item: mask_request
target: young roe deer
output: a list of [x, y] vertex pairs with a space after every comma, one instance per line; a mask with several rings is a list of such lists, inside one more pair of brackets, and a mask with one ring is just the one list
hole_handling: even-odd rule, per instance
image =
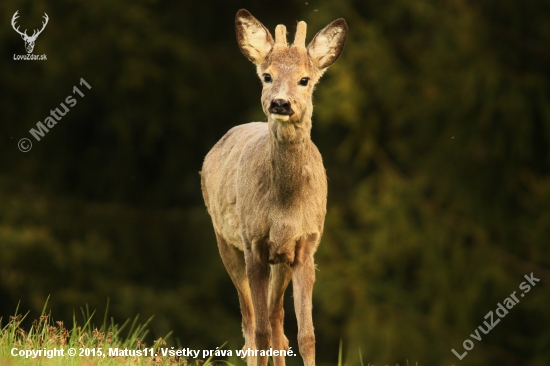
[[[322, 235], [326, 211], [327, 189], [327, 178], [320, 153], [310, 138], [312, 111], [312, 95], [315, 85], [325, 71], [340, 56], [347, 34], [347, 25], [343, 19], [336, 20], [320, 31], [306, 48], [306, 22], [298, 22], [294, 43], [289, 46], [286, 39], [285, 25], [276, 26], [274, 41], [268, 30], [246, 10], [242, 9], [236, 15], [236, 29], [238, 44], [243, 54], [256, 65], [258, 75], [263, 82], [262, 105], [269, 122], [254, 122], [234, 127], [218, 142], [206, 156], [201, 173], [203, 197], [212, 219], [222, 260], [238, 292], [241, 310], [245, 345], [243, 349], [262, 350], [288, 350], [288, 340], [283, 333], [283, 295], [291, 278], [293, 282], [294, 304], [297, 318], [299, 350], [306, 366], [315, 366], [315, 339], [312, 318], [312, 293], [315, 277], [314, 256]], [[248, 364], [267, 365], [267, 356], [249, 357]], [[285, 365], [284, 356], [274, 356], [275, 366]]]

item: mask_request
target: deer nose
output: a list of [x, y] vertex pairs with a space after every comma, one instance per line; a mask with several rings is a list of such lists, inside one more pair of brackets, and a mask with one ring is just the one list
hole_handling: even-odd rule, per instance
[[292, 115], [294, 112], [291, 107], [291, 105], [289, 101], [282, 99], [273, 99], [271, 103], [269, 110], [270, 113], [278, 114], [283, 115]]

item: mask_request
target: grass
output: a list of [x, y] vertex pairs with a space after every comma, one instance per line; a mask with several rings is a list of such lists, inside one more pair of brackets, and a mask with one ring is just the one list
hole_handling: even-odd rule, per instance
[[[211, 357], [206, 360], [190, 359], [177, 355], [163, 355], [162, 351], [168, 350], [165, 340], [170, 334], [163, 338], [156, 339], [151, 346], [142, 341], [148, 333], [147, 329], [150, 319], [142, 325], [138, 324], [137, 316], [132, 322], [128, 321], [121, 326], [107, 321], [108, 303], [102, 326], [98, 328], [92, 325], [93, 314], [88, 309], [82, 310], [84, 322], [79, 325], [74, 314], [72, 324], [69, 328], [61, 321], [54, 322], [50, 314], [46, 314], [46, 303], [40, 317], [34, 320], [28, 332], [23, 329], [22, 324], [28, 314], [18, 314], [18, 308], [14, 316], [10, 316], [8, 323], [4, 325], [0, 317], [0, 365], [79, 365], [87, 366], [95, 365], [116, 366], [120, 365], [175, 366], [199, 365], [206, 366], [211, 364]], [[109, 356], [109, 349], [116, 349], [123, 350], [138, 350], [142, 352], [141, 356], [137, 355]], [[50, 354], [37, 354], [47, 349]], [[77, 353], [73, 356], [68, 354], [73, 351]], [[57, 355], [52, 353], [55, 348]]]
[[[98, 328], [91, 324], [94, 313], [90, 313], [88, 307], [82, 310], [83, 324], [79, 325], [74, 314], [70, 329], [61, 321], [54, 321], [50, 314], [46, 314], [47, 300], [40, 317], [33, 321], [28, 332], [23, 329], [22, 324], [28, 314], [18, 314], [19, 308], [4, 326], [0, 317], [0, 365], [14, 366], [25, 365], [34, 365], [117, 366], [123, 365], [150, 366], [207, 366], [215, 364], [210, 356], [206, 360], [198, 358], [166, 354], [171, 348], [167, 347], [166, 340], [170, 335], [154, 340], [152, 345], [147, 345], [143, 340], [148, 333], [147, 329], [150, 319], [142, 325], [138, 324], [138, 316], [131, 323], [127, 321], [121, 326], [107, 321], [108, 303], [101, 327]], [[141, 351], [143, 355], [121, 355], [117, 356], [109, 355], [115, 349], [133, 351]], [[231, 366], [244, 363], [234, 354], [228, 359], [234, 363], [223, 361], [215, 361], [216, 363]], [[343, 366], [343, 344], [341, 340], [338, 355], [338, 366]], [[362, 355], [359, 349], [360, 366], [364, 366]], [[76, 351], [76, 355], [69, 355], [72, 350]], [[50, 354], [43, 353], [46, 349]], [[375, 366], [370, 363], [366, 366]], [[269, 364], [273, 365], [271, 358]], [[57, 354], [52, 354], [55, 349]]]

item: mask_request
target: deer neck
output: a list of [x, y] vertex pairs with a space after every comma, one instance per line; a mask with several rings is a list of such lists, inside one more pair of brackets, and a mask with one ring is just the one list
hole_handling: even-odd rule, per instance
[[273, 197], [277, 203], [284, 206], [289, 205], [296, 201], [300, 196], [306, 186], [306, 182], [308, 178], [308, 162], [310, 159], [310, 143], [311, 121], [308, 120], [297, 123], [280, 122], [269, 120], [269, 151], [270, 181], [273, 188]]

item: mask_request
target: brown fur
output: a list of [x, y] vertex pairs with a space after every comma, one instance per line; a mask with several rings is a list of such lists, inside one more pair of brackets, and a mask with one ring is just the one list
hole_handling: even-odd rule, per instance
[[[315, 279], [313, 256], [321, 239], [326, 211], [327, 181], [320, 153], [310, 138], [313, 89], [326, 68], [336, 60], [342, 50], [347, 32], [347, 25], [343, 19], [337, 20], [318, 33], [307, 49], [304, 45], [306, 24], [300, 21], [295, 44], [289, 47], [286, 42], [286, 29], [281, 25], [277, 26], [275, 42], [264, 26], [244, 9], [238, 12], [236, 18], [237, 40], [243, 54], [256, 64], [258, 74], [262, 80], [265, 73], [272, 75], [272, 82], [264, 82], [261, 102], [268, 119], [267, 123], [255, 122], [234, 127], [215, 145], [205, 158], [201, 174], [203, 196], [212, 219], [222, 260], [238, 291], [243, 318], [244, 348], [266, 350], [270, 348], [281, 350], [288, 349], [288, 341], [283, 332], [283, 294], [292, 277], [295, 307], [298, 322], [298, 340], [300, 352], [306, 366], [315, 365], [315, 340], [311, 313], [313, 284]], [[273, 99], [284, 99], [291, 103], [293, 113], [286, 122], [268, 111]], [[248, 364], [267, 366], [267, 357], [249, 357]], [[276, 366], [285, 365], [284, 357], [279, 356], [273, 358]], [[311, 79], [306, 87], [298, 84], [302, 77]]]

